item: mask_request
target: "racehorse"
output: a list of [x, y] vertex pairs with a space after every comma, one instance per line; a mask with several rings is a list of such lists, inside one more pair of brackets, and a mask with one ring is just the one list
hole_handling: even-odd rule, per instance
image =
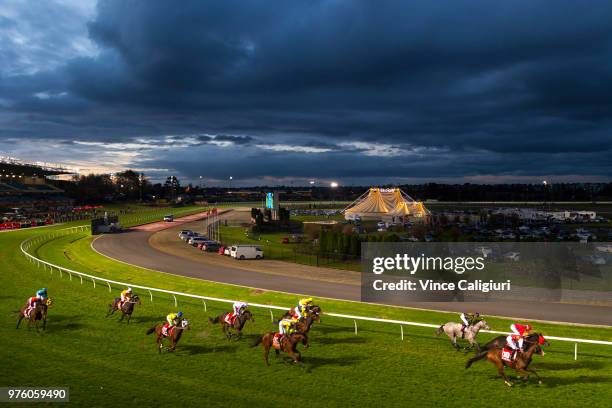
[[[180, 326], [174, 326], [173, 328], [169, 329], [169, 333], [167, 337], [169, 337], [171, 341], [170, 347], [166, 348], [167, 351], [174, 351], [178, 342], [180, 339], [184, 330], [190, 328], [188, 319], [184, 319], [180, 322]], [[163, 346], [163, 338], [165, 337], [162, 331], [164, 324], [162, 323], [152, 327], [146, 331], [147, 336], [155, 331], [157, 337], [156, 341], [158, 346], [158, 352], [161, 353]]]
[[[255, 322], [254, 318], [249, 310], [245, 310], [243, 313], [238, 316], [233, 320], [233, 324], [228, 324], [225, 319], [229, 313], [224, 313], [214, 318], [214, 319], [209, 317], [209, 323], [214, 324], [221, 323], [222, 331], [226, 336], [229, 341], [233, 337], [240, 339], [242, 335], [242, 330], [246, 322], [249, 321]], [[237, 333], [231, 333], [230, 329], [234, 329]]]
[[497, 367], [499, 375], [503, 377], [505, 384], [510, 387], [513, 385], [503, 371], [505, 366], [515, 369], [519, 373], [526, 373], [526, 381], [529, 377], [529, 373], [533, 373], [538, 380], [538, 384], [542, 384], [542, 380], [535, 370], [528, 368], [529, 364], [531, 363], [533, 354], [542, 346], [548, 345], [548, 343], [543, 336], [539, 335], [537, 341], [532, 341], [525, 338], [524, 342], [528, 342], [529, 345], [525, 351], [518, 351], [515, 359], [511, 362], [507, 361], [502, 358], [503, 349], [495, 348], [485, 351], [468, 360], [466, 363], [466, 370], [475, 362], [486, 358]]
[[[138, 295], [134, 295], [131, 299], [122, 304], [121, 309], [122, 315], [120, 321], [121, 323], [127, 314], [127, 323], [129, 324], [135, 305], [136, 304], [140, 305], [141, 301]], [[106, 317], [108, 317], [115, 313], [118, 309], [118, 305], [121, 298], [115, 298], [112, 304], [108, 304], [108, 309]]]
[[[462, 337], [462, 324], [453, 322], [448, 322], [437, 329], [435, 333], [437, 337], [443, 332], [451, 339], [451, 343], [458, 352], [460, 348], [457, 344], [457, 337]], [[465, 338], [471, 345], [464, 350], [470, 350], [475, 346], [480, 353], [480, 346], [476, 340], [478, 333], [481, 329], [489, 330], [490, 328], [484, 320], [480, 320], [473, 325], [466, 327], [463, 338]]]
[[296, 365], [301, 359], [301, 353], [297, 350], [297, 346], [300, 342], [306, 347], [308, 347], [308, 339], [306, 335], [301, 333], [295, 333], [283, 337], [278, 346], [274, 346], [274, 339], [275, 333], [269, 332], [257, 338], [251, 347], [255, 347], [262, 343], [264, 350], [264, 359], [267, 365], [270, 366], [269, 359], [269, 354], [270, 348], [274, 348], [277, 357], [282, 350], [289, 355]]
[[[484, 345], [481, 349], [488, 350], [495, 348], [501, 349], [504, 348], [507, 342], [507, 336], [502, 335], [493, 339]], [[536, 333], [532, 333], [525, 337], [524, 343], [527, 344], [538, 342], [542, 334]], [[542, 347], [538, 347], [535, 352], [536, 353], [542, 356], [546, 355]]]
[[43, 325], [42, 330], [46, 330], [46, 326], [48, 307], [52, 307], [53, 301], [51, 298], [48, 298], [45, 304], [38, 304], [29, 314], [29, 316], [26, 316], [27, 305], [19, 310], [19, 317], [16, 328], [18, 329], [22, 320], [22, 319], [26, 318], [28, 322], [28, 328], [31, 328], [31, 325], [34, 324], [37, 331], [39, 331], [38, 325], [38, 321], [42, 319]]
[[296, 332], [304, 334], [308, 333], [312, 325], [315, 321], [320, 323], [320, 319], [319, 314], [311, 313], [306, 318], [301, 320], [296, 323], [295, 324]]

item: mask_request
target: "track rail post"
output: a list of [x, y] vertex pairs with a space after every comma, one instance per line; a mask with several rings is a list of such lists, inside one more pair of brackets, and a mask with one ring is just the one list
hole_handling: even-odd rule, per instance
[[271, 308], [269, 309], [271, 321], [272, 323], [274, 320], [272, 309]]
[[575, 362], [577, 360], [578, 348], [578, 343], [575, 343], [574, 352], [574, 358]]
[[403, 325], [400, 324], [401, 339], [403, 342], [404, 338]]
[[150, 301], [153, 302], [153, 295], [151, 291], [152, 290], [148, 290], [148, 291], [150, 295]]
[[174, 301], [175, 307], [178, 307], [178, 303], [177, 300], [176, 295], [173, 294]]
[[357, 322], [358, 321], [354, 320], [354, 334], [357, 335], [358, 333]]
[[204, 307], [204, 311], [207, 312], [207, 305], [205, 300], [203, 298], [202, 301]]

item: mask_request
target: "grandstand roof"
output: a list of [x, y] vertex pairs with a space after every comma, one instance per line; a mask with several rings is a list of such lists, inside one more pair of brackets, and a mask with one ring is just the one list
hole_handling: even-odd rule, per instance
[[66, 174], [70, 174], [73, 172], [63, 167], [52, 167], [44, 165], [38, 165], [33, 163], [29, 163], [13, 161], [8, 161], [0, 160], [0, 175], [9, 175], [40, 176], [48, 176]]

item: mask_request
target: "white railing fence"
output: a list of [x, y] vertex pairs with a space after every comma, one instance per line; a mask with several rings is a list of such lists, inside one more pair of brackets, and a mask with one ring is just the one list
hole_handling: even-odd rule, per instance
[[[71, 281], [74, 275], [80, 279], [80, 283], [84, 285], [84, 279], [92, 282], [94, 289], [96, 286], [96, 282], [106, 284], [108, 291], [112, 291], [111, 284], [116, 286], [137, 288], [148, 292], [151, 302], [153, 302], [153, 292], [161, 293], [172, 296], [175, 306], [178, 307], [178, 301], [177, 296], [201, 300], [205, 311], [207, 311], [207, 301], [226, 303], [234, 303], [234, 300], [192, 294], [144, 286], [102, 278], [56, 265], [38, 258], [28, 252], [31, 248], [50, 240], [58, 237], [85, 231], [91, 227], [88, 226], [79, 226], [58, 230], [45, 235], [35, 236], [25, 240], [20, 245], [21, 251], [28, 261], [36, 264], [38, 268], [42, 267], [52, 273], [56, 269], [62, 278], [65, 272]], [[358, 335], [358, 328], [357, 321], [367, 321], [398, 325], [401, 339], [404, 339], [403, 326], [411, 326], [437, 328], [441, 325], [434, 324], [376, 318], [335, 313], [325, 312], [324, 315], [339, 318], [353, 320], [354, 333]], [[605, 345], [612, 345], [612, 341], [595, 340], [549, 336], [545, 336], [548, 339], [575, 343], [574, 350], [574, 359], [577, 360], [578, 343]], [[269, 310], [271, 321], [275, 320], [271, 310], [288, 310], [287, 307], [248, 302], [250, 306]], [[489, 330], [482, 330], [482, 332], [508, 335], [508, 332]]]

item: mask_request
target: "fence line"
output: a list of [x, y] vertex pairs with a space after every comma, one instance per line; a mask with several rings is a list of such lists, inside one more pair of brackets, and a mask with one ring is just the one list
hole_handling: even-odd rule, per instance
[[[84, 277], [90, 279], [95, 287], [95, 281], [104, 282], [108, 285], [112, 284], [124, 287], [131, 287], [149, 291], [151, 302], [153, 302], [153, 292], [157, 292], [172, 295], [175, 305], [179, 304], [176, 297], [177, 296], [203, 300], [206, 309], [206, 300], [223, 303], [234, 303], [235, 300], [191, 294], [158, 288], [149, 287], [102, 278], [89, 274], [73, 270], [47, 262], [32, 255], [28, 251], [34, 243], [41, 243], [44, 241], [42, 237], [34, 237], [24, 240], [20, 245], [21, 252], [28, 260], [36, 263], [38, 268], [41, 264], [46, 268], [47, 266], [69, 273], [70, 275], [75, 274], [81, 278], [81, 284]], [[441, 327], [440, 325], [434, 324], [368, 317], [326, 312], [324, 314], [327, 316], [353, 320], [355, 334], [357, 334], [357, 320], [400, 325], [401, 338], [404, 338], [403, 326], [411, 326], [435, 328]], [[577, 343], [583, 343], [605, 345], [612, 345], [612, 341], [595, 340], [571, 338], [552, 336], [546, 336], [547, 339], [571, 342], [575, 343], [575, 348], [574, 359], [577, 359]], [[287, 311], [288, 307], [254, 303], [249, 303], [250, 306], [269, 309], [272, 317], [272, 309]], [[59, 230], [62, 231], [67, 230], [69, 235], [71, 233], [82, 232], [90, 228], [89, 226], [80, 226]], [[510, 334], [505, 332], [491, 330], [481, 330], [482, 332], [496, 334]]]

